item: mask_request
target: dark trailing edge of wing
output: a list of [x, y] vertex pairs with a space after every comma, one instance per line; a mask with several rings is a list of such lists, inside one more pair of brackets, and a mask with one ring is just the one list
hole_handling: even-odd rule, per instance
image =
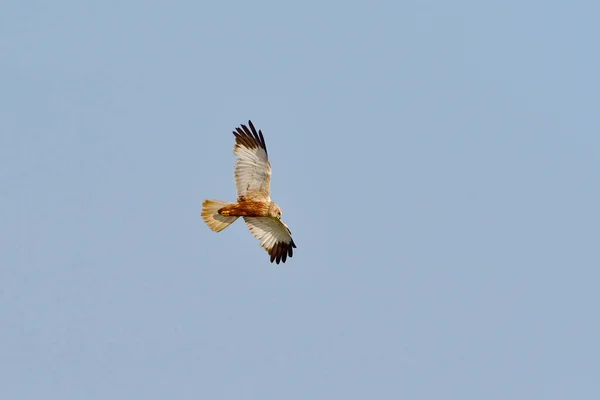
[[293, 255], [293, 248], [297, 248], [292, 238], [290, 243], [280, 242], [276, 243], [269, 251], [270, 256], [270, 260], [271, 264], [274, 260], [278, 264], [281, 262], [285, 263], [288, 256], [291, 258]]
[[250, 129], [242, 123], [241, 127], [236, 128], [236, 130], [232, 132], [236, 138], [236, 143], [246, 147], [252, 149], [259, 147], [263, 148], [268, 155], [267, 150], [264, 138], [261, 129], [257, 132], [254, 126], [250, 120], [248, 122]]

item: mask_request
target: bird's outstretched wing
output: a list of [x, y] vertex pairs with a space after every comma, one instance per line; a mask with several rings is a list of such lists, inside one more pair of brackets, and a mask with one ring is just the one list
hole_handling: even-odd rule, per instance
[[237, 192], [239, 200], [270, 201], [270, 182], [271, 170], [266, 147], [263, 135], [260, 130], [257, 132], [251, 121], [247, 121], [250, 129], [245, 125], [242, 125], [232, 132], [236, 138], [236, 142], [233, 153], [237, 156], [234, 173]]
[[269, 253], [271, 262], [276, 261], [277, 265], [281, 261], [285, 263], [286, 259], [293, 256], [293, 250], [296, 246], [292, 238], [289, 228], [280, 220], [276, 218], [264, 217], [244, 217], [246, 224], [250, 231], [256, 238], [260, 240], [260, 245]]

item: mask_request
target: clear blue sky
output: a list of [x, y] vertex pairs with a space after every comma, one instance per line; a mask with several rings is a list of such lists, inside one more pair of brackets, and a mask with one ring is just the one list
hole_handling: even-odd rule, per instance
[[[600, 116], [599, 2], [593, 1], [459, 1], [448, 2], [282, 2], [4, 1], [0, 15], [0, 391], [1, 399], [528, 399], [600, 399]], [[232, 129], [250, 119], [264, 132], [273, 168], [272, 197], [281, 207], [299, 248], [285, 265], [274, 266], [241, 221], [217, 235], [199, 217], [203, 198], [234, 200]]]

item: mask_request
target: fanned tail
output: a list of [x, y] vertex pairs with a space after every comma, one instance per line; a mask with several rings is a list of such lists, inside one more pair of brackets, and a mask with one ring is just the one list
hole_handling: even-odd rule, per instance
[[224, 202], [216, 200], [207, 199], [203, 202], [202, 209], [202, 215], [201, 213], [203, 219], [210, 229], [216, 232], [219, 232], [224, 229], [237, 220], [238, 217], [223, 216], [218, 213], [218, 210], [233, 203]]

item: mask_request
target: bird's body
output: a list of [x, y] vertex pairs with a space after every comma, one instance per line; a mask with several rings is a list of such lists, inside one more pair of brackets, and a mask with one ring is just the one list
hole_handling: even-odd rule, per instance
[[218, 213], [223, 216], [252, 217], [270, 217], [277, 218], [276, 214], [272, 210], [272, 205], [276, 205], [272, 202], [270, 203], [247, 200], [237, 202], [219, 209]]
[[217, 232], [223, 230], [239, 217], [243, 217], [251, 233], [261, 241], [261, 246], [271, 255], [270, 261], [285, 262], [288, 256], [292, 257], [295, 245], [288, 227], [281, 221], [282, 211], [270, 198], [270, 183], [271, 169], [267, 153], [265, 141], [261, 131], [257, 131], [249, 120], [250, 129], [244, 125], [232, 132], [236, 138], [234, 153], [237, 157], [234, 175], [238, 196], [237, 202], [231, 203], [208, 199], [203, 202], [202, 216], [209, 228]]

